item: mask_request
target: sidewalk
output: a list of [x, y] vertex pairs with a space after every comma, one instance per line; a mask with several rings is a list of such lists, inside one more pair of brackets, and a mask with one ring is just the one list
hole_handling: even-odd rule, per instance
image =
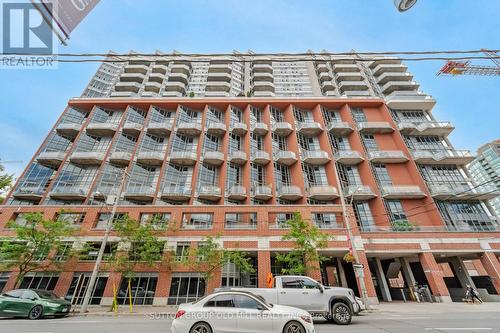
[[[417, 303], [411, 302], [407, 303], [399, 302], [391, 302], [372, 306], [372, 313], [363, 312], [362, 315], [379, 314], [426, 314], [468, 312], [496, 312], [500, 313], [500, 303], [493, 302], [480, 304], [452, 303]], [[89, 307], [87, 314], [81, 314], [78, 307], [72, 310], [71, 316], [137, 316], [161, 318], [173, 317], [177, 311], [177, 306], [139, 306], [134, 306], [132, 314], [128, 306], [119, 306], [117, 313], [110, 312], [110, 307], [94, 306]]]

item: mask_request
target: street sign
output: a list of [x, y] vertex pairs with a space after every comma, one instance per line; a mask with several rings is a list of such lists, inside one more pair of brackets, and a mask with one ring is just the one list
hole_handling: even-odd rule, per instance
[[353, 268], [358, 269], [364, 269], [364, 265], [363, 264], [353, 263]]

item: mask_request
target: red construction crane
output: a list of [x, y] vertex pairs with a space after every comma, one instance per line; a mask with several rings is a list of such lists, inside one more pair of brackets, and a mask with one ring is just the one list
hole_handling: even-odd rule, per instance
[[495, 66], [472, 65], [470, 61], [448, 61], [439, 71], [436, 75], [438, 76], [443, 75], [450, 75], [454, 76], [461, 75], [471, 75], [494, 76], [500, 76], [500, 55], [496, 52], [487, 50], [483, 50], [483, 53], [486, 54], [495, 65]]

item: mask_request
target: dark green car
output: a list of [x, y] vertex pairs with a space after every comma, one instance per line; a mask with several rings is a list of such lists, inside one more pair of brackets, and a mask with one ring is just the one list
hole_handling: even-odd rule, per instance
[[38, 319], [47, 316], [63, 317], [69, 314], [71, 306], [71, 303], [63, 299], [59, 298], [54, 293], [44, 290], [16, 289], [14, 290], [8, 291], [0, 295], [0, 317], [26, 317], [30, 319]]

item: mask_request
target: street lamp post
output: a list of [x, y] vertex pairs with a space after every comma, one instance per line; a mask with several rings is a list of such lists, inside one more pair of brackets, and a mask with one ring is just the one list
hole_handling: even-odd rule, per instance
[[[351, 243], [352, 254], [355, 259], [356, 263], [359, 263], [359, 256], [355, 245], [353, 241], [353, 234], [351, 226], [351, 218], [350, 209], [348, 209], [345, 201], [345, 197], [343, 191], [343, 183], [340, 179], [339, 183], [341, 187], [339, 194], [345, 223], [348, 234], [348, 237]], [[366, 307], [367, 312], [371, 310], [369, 303], [364, 277], [364, 273], [363, 268], [354, 267], [355, 275], [358, 281], [361, 291], [361, 297]], [[351, 208], [355, 193], [361, 188], [359, 187], [354, 190], [351, 196], [349, 203], [349, 207]], [[337, 163], [335, 160], [333, 164], [334, 170], [336, 175], [338, 175], [337, 168]]]
[[95, 263], [85, 294], [80, 313], [86, 313], [93, 291], [97, 277], [104, 253], [107, 242], [111, 231], [113, 226], [113, 222], [117, 207], [122, 193], [126, 178], [128, 174], [125, 170], [116, 196], [114, 199], [113, 207], [110, 216], [107, 222], [105, 231], [98, 254]]

